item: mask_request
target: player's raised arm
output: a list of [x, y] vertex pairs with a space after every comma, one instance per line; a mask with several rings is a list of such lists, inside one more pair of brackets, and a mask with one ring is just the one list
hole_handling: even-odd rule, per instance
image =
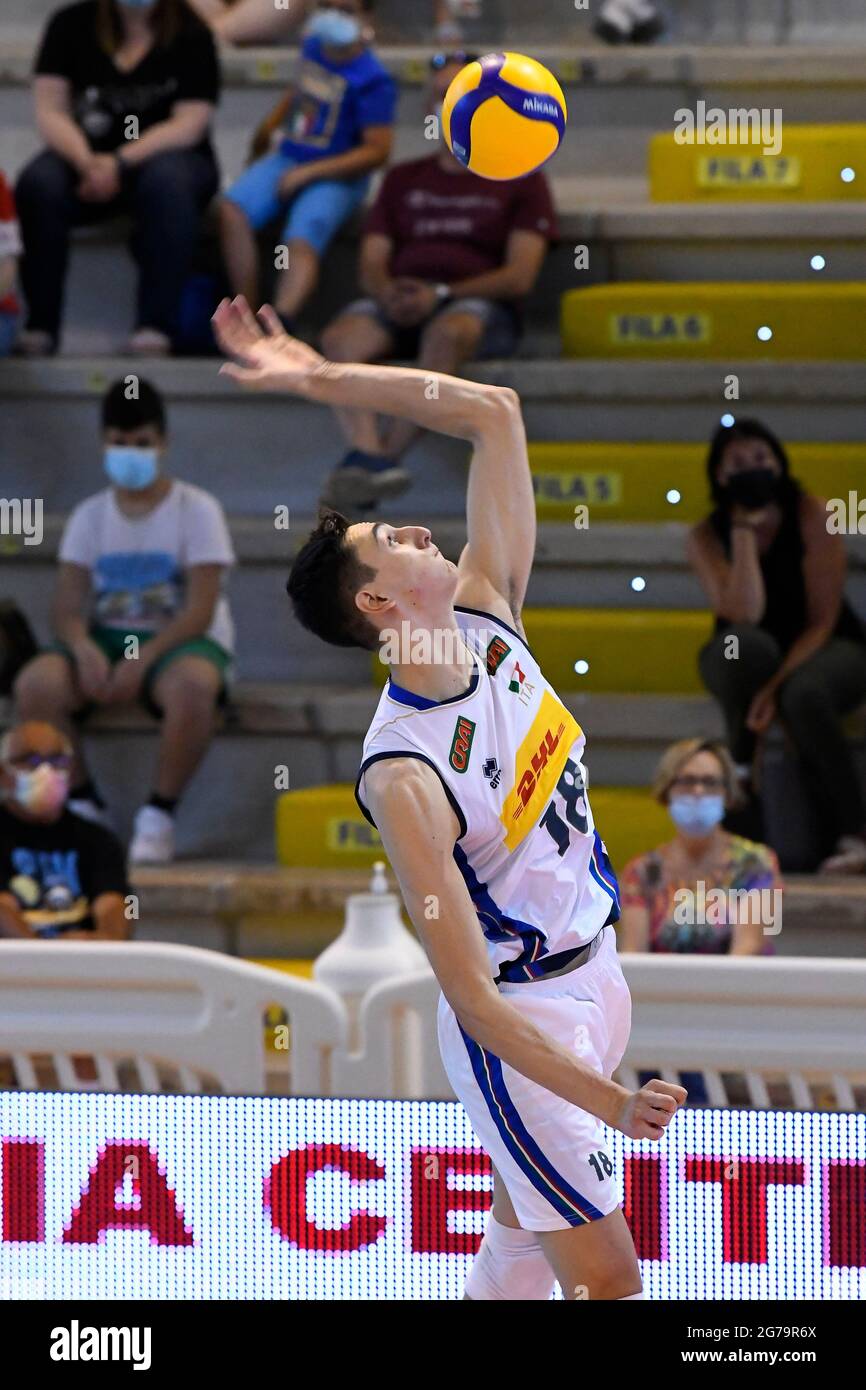
[[335, 407], [360, 407], [404, 418], [432, 431], [467, 440], [473, 445], [467, 496], [468, 543], [461, 558], [457, 602], [497, 611], [518, 623], [535, 551], [535, 508], [519, 399], [512, 390], [412, 368], [331, 363], [306, 344], [289, 337], [268, 305], [256, 317], [242, 298], [222, 302], [214, 316], [214, 329], [222, 350], [235, 361], [221, 370], [249, 389], [285, 391]]
[[418, 759], [384, 759], [370, 767], [365, 774], [366, 799], [403, 892], [403, 898], [442, 989], [462, 1028], [476, 1043], [525, 1076], [633, 1138], [658, 1139], [687, 1093], [681, 1088], [656, 1080], [634, 1094], [587, 1066], [542, 1031], [500, 994], [494, 984], [473, 903], [454, 859], [453, 850], [459, 827], [436, 774]]

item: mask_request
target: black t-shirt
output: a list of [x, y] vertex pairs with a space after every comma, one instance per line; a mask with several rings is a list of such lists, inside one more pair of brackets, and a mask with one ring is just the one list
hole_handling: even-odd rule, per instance
[[64, 77], [70, 84], [72, 113], [95, 152], [110, 152], [123, 145], [128, 136], [127, 117], [136, 116], [139, 134], [170, 117], [174, 102], [196, 100], [214, 103], [218, 100], [220, 79], [215, 46], [210, 30], [182, 5], [178, 33], [165, 47], [155, 44], [138, 65], [129, 72], [121, 72], [100, 45], [97, 32], [97, 0], [84, 0], [58, 11], [50, 19], [35, 62], [34, 74]]
[[102, 893], [127, 894], [124, 852], [118, 839], [108, 830], [66, 810], [54, 823], [27, 822], [0, 806], [0, 890], [15, 897], [30, 927], [41, 935], [60, 935], [65, 930], [95, 929], [90, 906]]

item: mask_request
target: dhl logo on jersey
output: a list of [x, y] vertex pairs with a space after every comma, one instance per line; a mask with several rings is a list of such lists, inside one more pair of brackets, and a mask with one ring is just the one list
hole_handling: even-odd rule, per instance
[[516, 753], [513, 784], [505, 799], [500, 815], [506, 833], [504, 843], [510, 851], [515, 849], [539, 820], [560, 776], [573, 743], [582, 735], [582, 730], [570, 713], [550, 691], [544, 691], [537, 715]]

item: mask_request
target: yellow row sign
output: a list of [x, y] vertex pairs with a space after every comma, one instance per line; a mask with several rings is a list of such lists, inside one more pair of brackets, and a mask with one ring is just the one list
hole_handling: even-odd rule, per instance
[[699, 187], [707, 189], [737, 189], [763, 187], [794, 189], [800, 186], [802, 174], [801, 160], [797, 157], [752, 155], [740, 156], [728, 154], [700, 157], [697, 163], [697, 182]]
[[620, 506], [622, 499], [622, 476], [619, 472], [538, 471], [533, 474], [533, 485], [538, 509], [583, 503], [603, 507]]

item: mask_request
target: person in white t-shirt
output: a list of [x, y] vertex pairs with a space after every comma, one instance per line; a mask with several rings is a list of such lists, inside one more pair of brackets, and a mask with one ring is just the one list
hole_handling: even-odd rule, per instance
[[86, 769], [75, 723], [93, 706], [125, 705], [138, 700], [163, 722], [152, 795], [137, 813], [129, 855], [132, 863], [168, 863], [174, 856], [174, 812], [181, 795], [208, 748], [231, 672], [234, 632], [223, 583], [235, 558], [225, 517], [219, 502], [203, 489], [169, 477], [162, 469], [167, 444], [165, 407], [158, 390], [139, 379], [132, 394], [128, 378], [112, 385], [102, 404], [104, 467], [111, 485], [80, 503], [70, 515], [61, 540], [53, 614], [55, 644], [23, 667], [14, 690], [20, 718], [49, 720], [66, 731], [76, 744], [69, 805], [76, 813], [100, 820], [105, 806]]

